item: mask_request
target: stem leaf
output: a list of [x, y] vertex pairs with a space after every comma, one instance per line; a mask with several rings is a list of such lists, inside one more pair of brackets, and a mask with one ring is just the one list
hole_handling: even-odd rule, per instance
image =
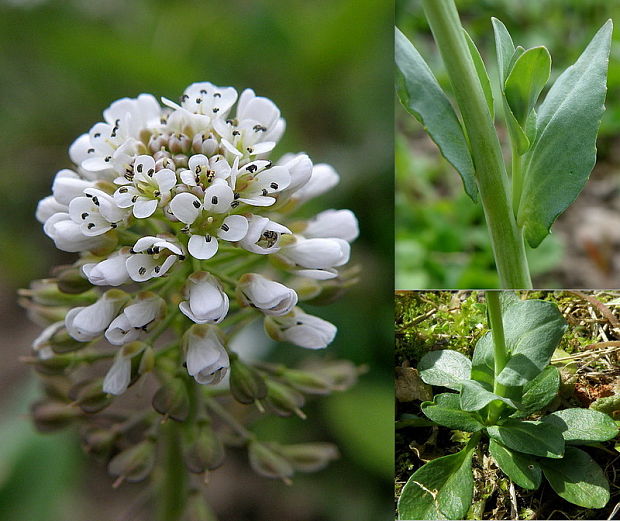
[[521, 399], [522, 409], [511, 415], [512, 417], [521, 418], [540, 410], [550, 402], [557, 395], [560, 383], [560, 377], [558, 369], [556, 367], [549, 365], [538, 376], [523, 386], [523, 394]]
[[566, 442], [574, 444], [606, 441], [615, 437], [618, 433], [618, 428], [611, 417], [601, 412], [589, 409], [575, 408], [571, 408], [555, 412], [545, 417], [542, 421], [559, 429]]
[[465, 37], [475, 68], [477, 74], [480, 81], [489, 110], [492, 119], [494, 119], [494, 102], [493, 95], [488, 73], [478, 49], [468, 33], [464, 28], [463, 30]]
[[476, 411], [480, 410], [490, 403], [495, 400], [499, 400], [515, 409], [519, 407], [515, 402], [508, 398], [500, 396], [485, 389], [479, 382], [472, 380], [462, 382], [461, 388], [460, 408], [465, 411]]
[[606, 90], [606, 81], [612, 30], [612, 23], [609, 19], [597, 33], [577, 61], [560, 75], [538, 110], [536, 139], [525, 156], [523, 188], [517, 221], [524, 229], [526, 241], [534, 248], [548, 235], [551, 226], [558, 216], [563, 213], [576, 198], [585, 184], [596, 161], [596, 138], [604, 109]]
[[396, 82], [399, 99], [406, 110], [420, 121], [429, 135], [438, 146], [441, 153], [446, 159], [458, 172], [462, 179], [465, 190], [471, 199], [476, 203], [478, 196], [477, 186], [474, 175], [474, 167], [465, 135], [457, 116], [450, 102], [440, 86], [432, 72], [418, 51], [402, 32], [396, 29], [395, 42], [395, 55], [397, 70]]
[[434, 397], [434, 402], [424, 402], [421, 407], [424, 414], [433, 421], [448, 428], [470, 432], [476, 432], [483, 429], [484, 425], [470, 412], [465, 411], [461, 409], [459, 395], [454, 393], [442, 393]]
[[500, 425], [487, 427], [487, 431], [490, 437], [511, 449], [529, 454], [550, 458], [561, 458], [564, 453], [564, 447], [565, 443], [560, 431], [553, 426], [543, 423], [508, 419]]
[[462, 381], [469, 380], [471, 371], [471, 361], [461, 353], [451, 350], [439, 350], [427, 353], [422, 357], [418, 365], [418, 370], [423, 381], [428, 384], [447, 387], [451, 389], [460, 391]]
[[530, 490], [535, 490], [540, 486], [542, 475], [541, 467], [535, 459], [525, 454], [513, 451], [492, 439], [489, 445], [489, 452], [499, 467], [514, 483], [523, 488]]

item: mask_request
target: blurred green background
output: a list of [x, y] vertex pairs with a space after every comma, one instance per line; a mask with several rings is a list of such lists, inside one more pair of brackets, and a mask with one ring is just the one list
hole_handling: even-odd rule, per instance
[[[338, 188], [303, 209], [306, 214], [324, 208], [352, 208], [361, 222], [361, 236], [354, 245], [352, 263], [361, 265], [361, 283], [337, 304], [320, 310], [308, 309], [339, 325], [339, 335], [325, 356], [348, 358], [371, 368], [352, 391], [312, 403], [307, 410], [309, 420], [265, 420], [258, 427], [263, 437], [288, 441], [332, 440], [339, 444], [343, 457], [321, 474], [297, 477], [293, 487], [251, 476], [242, 453], [233, 453], [232, 462], [212, 477], [211, 494], [223, 519], [284, 521], [379, 520], [392, 518], [393, 441], [392, 424], [393, 138], [392, 32], [393, 4], [379, 0], [183, 1], [0, 0], [0, 131], [2, 214], [0, 221], [0, 311], [2, 318], [0, 389], [0, 516], [3, 521], [145, 520], [139, 486], [126, 485], [114, 492], [102, 464], [83, 456], [72, 433], [43, 436], [34, 433], [26, 416], [28, 403], [38, 394], [34, 377], [16, 358], [27, 353], [38, 328], [30, 324], [15, 303], [15, 290], [47, 275], [52, 266], [75, 258], [57, 251], [33, 217], [37, 201], [48, 194], [55, 171], [71, 165], [66, 151], [71, 142], [102, 118], [101, 112], [115, 99], [147, 92], [176, 99], [190, 82], [209, 81], [221, 86], [250, 87], [275, 101], [287, 121], [287, 133], [275, 152], [306, 151], [315, 162], [331, 162], [343, 178]], [[288, 346], [279, 359], [292, 361], [310, 353]]]
[[[396, 267], [396, 287], [402, 289], [441, 288], [478, 288], [497, 287], [498, 282], [482, 210], [465, 195], [458, 175], [438, 153], [435, 146], [425, 135], [419, 123], [396, 102]], [[607, 102], [598, 141], [598, 162], [584, 191], [577, 201], [554, 225], [551, 235], [535, 250], [528, 250], [534, 287], [559, 288], [571, 287], [598, 288], [620, 287], [620, 179], [618, 175], [620, 153], [620, 33], [615, 29], [610, 61]], [[494, 16], [502, 20], [509, 30], [516, 44], [528, 47], [545, 44], [550, 51], [553, 62], [549, 87], [562, 70], [574, 62], [597, 30], [609, 18], [620, 24], [620, 2], [616, 0], [456, 0], [463, 24], [476, 43], [486, 64], [494, 91], [498, 90], [494, 41], [490, 18]], [[396, 0], [396, 23], [422, 54], [446, 91], [450, 91], [449, 82], [424, 17], [420, 0]], [[504, 144], [507, 140], [500, 104], [496, 104], [496, 123]]]

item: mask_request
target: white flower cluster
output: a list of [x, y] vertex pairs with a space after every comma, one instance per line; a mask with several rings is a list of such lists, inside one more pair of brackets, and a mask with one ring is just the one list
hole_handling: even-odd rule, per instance
[[[92, 286], [112, 286], [92, 305], [69, 309], [63, 324], [71, 338], [85, 343], [103, 336], [112, 344], [122, 346], [105, 380], [104, 391], [120, 395], [129, 385], [131, 360], [137, 353], [130, 343], [144, 340], [166, 316], [179, 311], [196, 324], [186, 331], [183, 341], [187, 371], [200, 383], [220, 382], [230, 365], [224, 336], [217, 325], [226, 319], [233, 298], [236, 311], [251, 307], [263, 313], [270, 336], [308, 348], [323, 348], [334, 339], [336, 327], [299, 309], [297, 291], [261, 274], [239, 270], [240, 266], [254, 267], [249, 258], [272, 257], [272, 274], [277, 269], [291, 276], [321, 281], [338, 278], [338, 268], [349, 262], [350, 244], [358, 235], [358, 222], [350, 210], [327, 210], [308, 220], [284, 224], [283, 220], [304, 202], [332, 189], [340, 180], [335, 170], [327, 164], [313, 165], [307, 154], [288, 154], [274, 162], [269, 157], [286, 128], [277, 105], [247, 88], [239, 97], [235, 89], [205, 82], [189, 85], [178, 104], [162, 97], [163, 108], [151, 94], [118, 100], [103, 112], [104, 119], [72, 144], [68, 152], [75, 166], [56, 173], [51, 195], [39, 202], [36, 216], [59, 249], [82, 254], [77, 264]], [[171, 311], [169, 294], [158, 293], [160, 277], [177, 280], [181, 302]], [[131, 284], [147, 282], [132, 299]], [[38, 337], [39, 352], [45, 352], [45, 338]]]

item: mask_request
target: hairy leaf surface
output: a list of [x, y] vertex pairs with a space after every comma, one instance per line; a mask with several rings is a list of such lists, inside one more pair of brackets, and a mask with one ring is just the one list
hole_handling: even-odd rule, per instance
[[461, 382], [470, 378], [471, 368], [471, 361], [461, 353], [451, 350], [430, 351], [422, 357], [418, 365], [418, 370], [423, 381], [428, 384], [447, 387], [456, 390], [460, 390]]
[[554, 427], [550, 425], [538, 422], [522, 421], [509, 419], [500, 425], [487, 427], [487, 431], [490, 437], [500, 442], [507, 447], [511, 449], [529, 454], [551, 458], [561, 458], [564, 452], [564, 448], [565, 442], [560, 432]]
[[395, 42], [395, 57], [397, 69], [396, 83], [398, 96], [405, 109], [420, 121], [429, 135], [438, 146], [442, 154], [459, 173], [467, 193], [473, 201], [477, 201], [477, 187], [474, 175], [474, 167], [465, 135], [453, 107], [428, 66], [420, 54], [402, 32], [396, 29]]
[[554, 412], [545, 417], [542, 421], [555, 427], [559, 430], [567, 443], [576, 444], [582, 443], [606, 441], [615, 437], [618, 433], [618, 428], [611, 417], [601, 412], [589, 409], [575, 408], [571, 408]]
[[519, 407], [514, 401], [508, 398], [497, 395], [492, 392], [485, 389], [479, 382], [472, 380], [467, 380], [462, 382], [461, 389], [460, 408], [465, 411], [476, 411], [480, 410], [494, 400], [499, 400], [515, 409]]
[[489, 449], [490, 453], [500, 468], [514, 483], [523, 488], [531, 490], [537, 489], [540, 485], [542, 476], [541, 468], [535, 459], [525, 454], [511, 450], [496, 441], [490, 439]]
[[524, 417], [540, 410], [555, 398], [558, 392], [560, 381], [560, 374], [556, 367], [549, 365], [535, 378], [531, 381], [525, 384], [521, 400], [522, 409], [511, 415], [514, 417]]
[[470, 432], [475, 432], [483, 429], [484, 425], [480, 421], [473, 413], [462, 410], [460, 406], [460, 399], [458, 394], [454, 393], [444, 393], [435, 396], [434, 402], [424, 402], [421, 407], [424, 414], [433, 421], [441, 425], [454, 429]]

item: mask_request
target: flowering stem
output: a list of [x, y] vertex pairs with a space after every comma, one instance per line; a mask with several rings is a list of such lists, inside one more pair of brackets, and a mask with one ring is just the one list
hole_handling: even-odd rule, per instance
[[445, 65], [463, 121], [469, 141], [473, 162], [476, 167], [476, 179], [490, 235], [501, 286], [503, 288], [532, 288], [521, 230], [517, 227], [509, 195], [510, 190], [507, 175], [499, 141], [489, 109], [462, 28], [454, 0], [422, 0], [425, 14]]
[[181, 452], [180, 434], [179, 425], [174, 421], [169, 421], [161, 425], [161, 430], [163, 441], [163, 461], [160, 470], [160, 480], [159, 507], [157, 512], [159, 521], [179, 521], [184, 511], [187, 497], [186, 478], [186, 473]]
[[[485, 292], [486, 298], [488, 315], [492, 334], [494, 351], [494, 386], [493, 391], [496, 395], [504, 397], [507, 391], [506, 387], [497, 381], [497, 377], [504, 368], [508, 359], [508, 354], [505, 341], [501, 306], [499, 292], [491, 290]], [[490, 424], [494, 424], [497, 420], [503, 408], [503, 403], [496, 400], [489, 405], [488, 420]]]

